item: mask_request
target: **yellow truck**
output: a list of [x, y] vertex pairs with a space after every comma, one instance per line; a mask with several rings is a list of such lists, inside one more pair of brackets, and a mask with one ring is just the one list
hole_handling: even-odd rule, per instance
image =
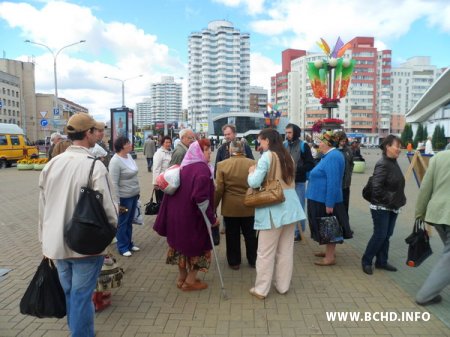
[[12, 124], [0, 123], [0, 168], [5, 167], [10, 167], [14, 163], [22, 159], [27, 157], [36, 158], [39, 156], [38, 148], [30, 143], [26, 137], [23, 131], [19, 126]]

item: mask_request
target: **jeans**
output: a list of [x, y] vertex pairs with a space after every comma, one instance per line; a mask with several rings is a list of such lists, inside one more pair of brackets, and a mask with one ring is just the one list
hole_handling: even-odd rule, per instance
[[257, 251], [257, 239], [256, 232], [253, 228], [254, 222], [254, 216], [249, 217], [224, 217], [224, 222], [226, 225], [226, 252], [228, 264], [231, 266], [236, 266], [241, 264], [241, 242], [240, 235], [242, 231], [244, 237], [246, 250], [246, 255], [248, 264], [255, 267]]
[[[305, 205], [306, 197], [305, 199], [306, 189], [305, 187], [307, 183], [297, 182], [295, 184], [295, 189], [303, 209], [306, 213]], [[298, 222], [295, 226], [295, 236], [299, 236], [300, 234], [298, 224]], [[301, 220], [300, 222], [302, 229], [303, 233], [305, 229], [306, 220]]]
[[373, 259], [376, 255], [376, 260], [375, 265], [379, 267], [387, 266], [389, 247], [389, 240], [393, 233], [397, 216], [398, 214], [391, 211], [381, 210], [371, 210], [374, 227], [374, 233], [369, 241], [362, 259], [362, 265], [372, 265]]
[[131, 251], [131, 249], [134, 245], [132, 241], [132, 235], [133, 227], [132, 223], [137, 205], [138, 195], [133, 197], [125, 198], [120, 198], [120, 205], [128, 209], [128, 211], [124, 213], [119, 215], [119, 223], [116, 236], [117, 240], [117, 247], [120, 254], [122, 254], [128, 251]]
[[92, 296], [96, 286], [97, 279], [100, 273], [104, 260], [104, 256], [91, 256], [84, 258], [59, 259], [55, 261], [59, 276], [61, 285], [65, 293], [66, 302], [67, 320], [69, 328], [71, 332], [71, 337], [94, 337], [94, 305], [92, 300]]
[[433, 226], [439, 235], [444, 245], [442, 255], [436, 264], [433, 268], [416, 296], [416, 301], [420, 303], [424, 303], [436, 297], [444, 288], [450, 284], [450, 271], [449, 267], [450, 263], [450, 226], [437, 224]]
[[147, 162], [147, 166], [149, 171], [153, 170], [152, 169], [153, 161], [153, 157], [149, 158], [146, 158]]

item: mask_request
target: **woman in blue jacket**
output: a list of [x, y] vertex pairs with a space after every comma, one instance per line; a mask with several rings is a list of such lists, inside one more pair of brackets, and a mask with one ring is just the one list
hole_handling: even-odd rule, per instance
[[[343, 235], [345, 239], [352, 238], [353, 234], [350, 228], [348, 216], [343, 202], [342, 183], [344, 173], [345, 163], [344, 156], [336, 149], [337, 141], [333, 135], [326, 132], [318, 138], [319, 142], [319, 149], [322, 154], [321, 161], [311, 170], [306, 194], [308, 213], [308, 220], [311, 232], [311, 236], [315, 241], [319, 242], [319, 231], [318, 218], [335, 215], [343, 230]], [[336, 243], [326, 245], [326, 251], [314, 254], [318, 257], [323, 257], [323, 259], [315, 262], [316, 265], [325, 266], [335, 265], [335, 255]]]
[[265, 129], [260, 132], [258, 139], [261, 148], [264, 152], [257, 165], [249, 168], [248, 185], [253, 188], [259, 188], [265, 180], [267, 175], [273, 173], [269, 171], [272, 159], [274, 161], [275, 177], [282, 185], [285, 201], [281, 203], [265, 207], [256, 208], [254, 229], [259, 231], [258, 240], [255, 287], [249, 290], [252, 295], [263, 300], [269, 293], [274, 273], [274, 286], [281, 295], [289, 290], [293, 269], [293, 255], [295, 223], [306, 218], [295, 189], [294, 163], [288, 151], [284, 148], [282, 139], [279, 133], [273, 129]]

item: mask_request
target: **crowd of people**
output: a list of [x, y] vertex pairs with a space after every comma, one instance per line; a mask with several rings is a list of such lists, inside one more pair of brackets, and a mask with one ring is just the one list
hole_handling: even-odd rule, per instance
[[[175, 145], [169, 136], [161, 137], [158, 145], [150, 135], [144, 145], [144, 153], [159, 207], [158, 215], [152, 219], [154, 231], [167, 239], [166, 264], [178, 266], [178, 275], [173, 284], [182, 291], [201, 291], [209, 286], [197, 274], [209, 270], [212, 258], [212, 251], [221, 221], [225, 235], [226, 261], [233, 271], [242, 267], [241, 233], [245, 244], [245, 257], [250, 268], [256, 268], [255, 285], [248, 290], [251, 295], [261, 300], [267, 297], [273, 284], [278, 294], [286, 294], [290, 288], [294, 264], [294, 243], [303, 240], [307, 222], [313, 241], [321, 242], [321, 219], [335, 216], [343, 236], [339, 242], [327, 242], [324, 251], [315, 252], [317, 266], [325, 267], [336, 264], [336, 245], [353, 237], [349, 215], [350, 190], [354, 161], [364, 161], [357, 143], [349, 144], [345, 131], [325, 132], [315, 139], [302, 140], [300, 127], [291, 123], [286, 126], [284, 140], [277, 130], [270, 128], [261, 130], [256, 141], [260, 157], [257, 162], [248, 143], [238, 139], [235, 126], [227, 123], [222, 129], [224, 140], [217, 150], [215, 165], [210, 164], [215, 141], [206, 138], [198, 139], [191, 129], [182, 129]], [[42, 172], [39, 183], [40, 191], [39, 219], [40, 235], [44, 255], [55, 260], [66, 297], [68, 324], [73, 336], [94, 336], [92, 294], [102, 267], [108, 259], [116, 262], [112, 249], [128, 259], [141, 249], [133, 241], [133, 223], [141, 191], [138, 176], [138, 166], [130, 154], [133, 146], [127, 137], [119, 137], [113, 142], [115, 153], [111, 158], [102, 141], [105, 125], [96, 121], [86, 114], [77, 114], [70, 118], [66, 127], [68, 136], [67, 144], [56, 152], [61, 141], [56, 140], [51, 160]], [[382, 157], [376, 164], [371, 180], [369, 201], [374, 230], [361, 261], [363, 273], [372, 275], [375, 258], [375, 268], [393, 271], [397, 270], [389, 261], [389, 244], [400, 208], [406, 204], [404, 177], [397, 162], [401, 143], [398, 137], [390, 135], [381, 143]], [[441, 301], [439, 293], [450, 282], [450, 272], [444, 271], [450, 260], [450, 213], [445, 212], [445, 189], [448, 183], [446, 166], [450, 161], [450, 152], [438, 154], [432, 159], [420, 191], [415, 215], [434, 225], [445, 245], [444, 254], [417, 295], [417, 303], [425, 305]], [[93, 157], [100, 157], [104, 165], [94, 165], [93, 186], [103, 194], [103, 207], [111, 224], [117, 225], [117, 235], [112, 245], [103, 253], [93, 256], [81, 255], [71, 250], [63, 240], [62, 232], [77, 202], [78, 191], [85, 184]], [[283, 201], [255, 208], [243, 205], [249, 189], [260, 190], [269, 179], [277, 181], [282, 189]], [[179, 167], [179, 186], [174, 194], [164, 193], [156, 178], [175, 165]]]

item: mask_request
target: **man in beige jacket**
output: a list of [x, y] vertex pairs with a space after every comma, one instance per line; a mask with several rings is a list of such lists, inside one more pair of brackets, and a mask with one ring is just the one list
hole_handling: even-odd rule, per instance
[[226, 251], [228, 263], [231, 269], [239, 269], [241, 262], [241, 255], [240, 232], [244, 236], [246, 248], [246, 254], [248, 262], [251, 267], [255, 267], [257, 246], [256, 232], [253, 228], [254, 222], [254, 208], [249, 208], [243, 205], [244, 198], [248, 187], [247, 180], [249, 168], [255, 164], [254, 160], [245, 157], [245, 153], [244, 144], [238, 141], [231, 141], [229, 145], [230, 157], [218, 163], [217, 167], [216, 176], [215, 208], [222, 202], [221, 213], [224, 218], [224, 223], [226, 227]]
[[[44, 168], [39, 179], [40, 194], [39, 199], [39, 238], [42, 244], [43, 255], [54, 260], [57, 267], [61, 284], [66, 296], [67, 316], [67, 321], [72, 336], [94, 337], [94, 309], [92, 297], [104, 259], [103, 255], [88, 256], [79, 254], [71, 250], [65, 242], [63, 232], [64, 226], [71, 218], [79, 197], [81, 187], [86, 185], [93, 159], [88, 150], [95, 145], [96, 139], [94, 128], [96, 121], [86, 113], [80, 113], [72, 116], [67, 123], [66, 130], [69, 138], [74, 143], [65, 152], [52, 159]], [[96, 163], [93, 173], [92, 180], [93, 189], [103, 194], [103, 207], [111, 224], [117, 225], [117, 214], [111, 191], [111, 182], [106, 167], [102, 164]]]

